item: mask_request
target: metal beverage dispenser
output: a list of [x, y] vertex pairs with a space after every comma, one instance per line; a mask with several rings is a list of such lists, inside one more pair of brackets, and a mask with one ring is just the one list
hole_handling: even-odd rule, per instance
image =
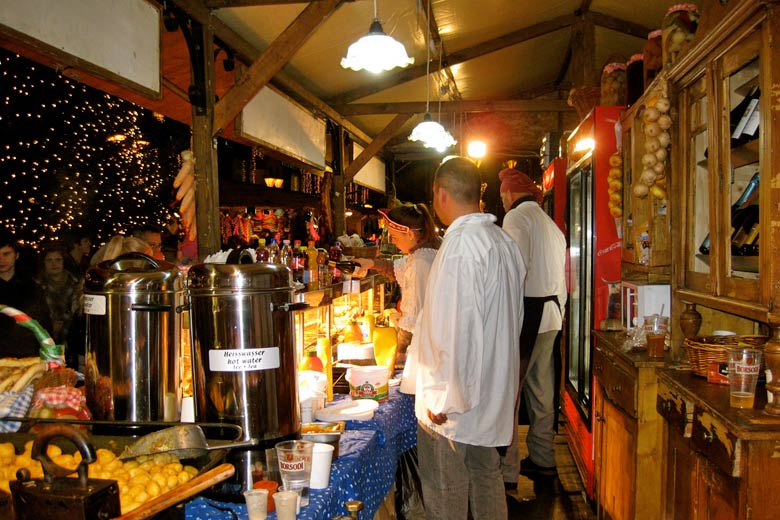
[[112, 260], [104, 261], [89, 269], [85, 278], [84, 303], [87, 326], [85, 372], [86, 400], [95, 420], [144, 422], [149, 421], [179, 421], [181, 400], [179, 354], [181, 335], [181, 321], [177, 309], [184, 303], [183, 277], [176, 266], [170, 263], [157, 261], [140, 253], [129, 253]]
[[298, 437], [301, 424], [297, 380], [297, 362], [294, 344], [293, 311], [308, 304], [293, 303], [293, 285], [290, 270], [284, 266], [269, 264], [198, 264], [190, 268], [187, 275], [187, 286], [190, 304], [190, 321], [193, 349], [193, 377], [196, 419], [201, 422], [234, 424], [243, 427], [243, 440], [258, 439], [257, 447], [231, 451], [228, 461], [237, 467], [233, 480], [222, 483], [216, 494], [236, 495], [251, 488], [260, 471], [266, 471], [265, 449], [284, 439]]

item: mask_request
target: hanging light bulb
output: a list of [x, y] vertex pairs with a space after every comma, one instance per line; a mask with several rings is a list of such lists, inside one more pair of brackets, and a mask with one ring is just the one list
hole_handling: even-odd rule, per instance
[[[440, 123], [432, 120], [429, 110], [430, 96], [430, 35], [429, 33], [426, 42], [427, 55], [426, 70], [426, 112], [422, 122], [417, 125], [413, 130], [408, 139], [412, 141], [421, 141], [426, 148], [433, 148], [440, 152], [444, 152], [448, 148], [456, 144], [456, 140], [446, 130]], [[430, 25], [430, 7], [431, 1], [428, 4], [428, 20]]]
[[349, 46], [347, 56], [341, 60], [341, 66], [357, 71], [365, 69], [370, 72], [377, 73], [397, 67], [406, 67], [414, 63], [414, 58], [408, 56], [405, 47], [399, 42], [384, 32], [377, 15], [376, 0], [374, 0], [374, 18], [369, 30], [368, 34]]

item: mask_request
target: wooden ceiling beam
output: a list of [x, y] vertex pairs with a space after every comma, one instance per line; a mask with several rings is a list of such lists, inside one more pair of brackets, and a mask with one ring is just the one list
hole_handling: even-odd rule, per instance
[[215, 135], [227, 126], [241, 111], [244, 107], [287, 63], [313, 33], [339, 6], [344, 0], [323, 0], [318, 2], [310, 3], [295, 19], [262, 53], [236, 81], [220, 100], [215, 104], [213, 128]]
[[[425, 15], [428, 31], [438, 53], [439, 60], [443, 63], [448, 61], [446, 49], [440, 35], [439, 29], [433, 12], [431, 2], [434, 0], [421, 0], [422, 7], [425, 11]], [[454, 76], [450, 67], [443, 67], [441, 73], [446, 76], [449, 90], [450, 99], [459, 101], [462, 97], [460, 93]], [[430, 12], [430, 17], [427, 16]]]
[[[251, 44], [229, 26], [213, 15], [209, 9], [199, 0], [174, 0], [177, 6], [194, 20], [202, 24], [209, 24], [213, 28], [214, 36], [235, 52], [236, 58], [247, 65], [256, 61], [261, 55], [262, 51]], [[273, 79], [271, 83], [312, 110], [321, 114], [345, 129], [360, 141], [368, 144], [372, 138], [332, 108], [329, 105], [283, 71], [279, 71]]]
[[642, 39], [646, 39], [648, 34], [654, 29], [642, 25], [601, 13], [593, 11], [589, 11], [584, 15], [596, 25], [602, 27], [626, 34], [628, 34]]
[[509, 96], [510, 99], [515, 100], [533, 100], [540, 96], [563, 90], [567, 90], [570, 88], [570, 84], [559, 81], [556, 78], [556, 81], [550, 82], [533, 87], [520, 90]]
[[[302, 3], [302, 0], [205, 0], [203, 3], [207, 8], [212, 9], [239, 7], [261, 6], [283, 4]], [[324, 0], [307, 0], [307, 3], [314, 3]]]
[[[507, 112], [561, 112], [574, 110], [563, 101], [559, 100], [541, 100], [516, 99], [512, 100], [492, 101], [453, 101], [441, 102], [441, 112], [446, 113]], [[395, 103], [368, 103], [337, 105], [335, 109], [347, 116], [383, 114], [421, 114], [426, 112], [426, 102], [397, 102]], [[437, 103], [437, 113], [440, 107]]]
[[343, 175], [343, 181], [345, 186], [352, 181], [357, 173], [367, 164], [369, 160], [377, 154], [395, 135], [402, 126], [414, 115], [410, 113], [399, 113], [366, 147], [344, 170]]
[[[448, 67], [545, 35], [570, 26], [578, 21], [579, 17], [572, 15], [565, 15], [524, 28], [505, 35], [447, 55], [447, 60], [442, 63], [442, 67]], [[332, 106], [343, 105], [370, 95], [424, 76], [426, 75], [426, 63], [413, 67], [407, 68], [385, 78], [379, 78], [370, 84], [332, 97], [328, 101]], [[439, 70], [438, 63], [430, 63], [431, 73]]]

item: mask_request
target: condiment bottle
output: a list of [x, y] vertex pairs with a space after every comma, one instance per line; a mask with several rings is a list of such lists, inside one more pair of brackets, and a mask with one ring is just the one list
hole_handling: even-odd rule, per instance
[[[339, 242], [335, 242], [330, 249], [329, 254], [329, 260], [335, 262], [341, 261], [342, 255], [342, 250]], [[335, 265], [332, 270], [332, 277], [333, 283], [338, 283], [341, 279], [342, 274], [340, 270]]]
[[310, 281], [314, 282], [318, 280], [318, 261], [317, 259], [319, 254], [315, 246], [315, 241], [308, 241], [308, 247], [306, 248], [306, 252], [308, 259], [307, 268], [310, 272], [309, 277]]
[[259, 242], [258, 246], [256, 250], [256, 258], [257, 263], [269, 263], [269, 251], [266, 246], [266, 240], [261, 238]]

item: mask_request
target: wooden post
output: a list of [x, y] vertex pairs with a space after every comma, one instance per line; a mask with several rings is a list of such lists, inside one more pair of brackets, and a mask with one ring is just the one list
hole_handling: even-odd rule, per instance
[[572, 25], [571, 45], [572, 55], [571, 65], [572, 69], [572, 85], [575, 87], [583, 87], [596, 86], [600, 80], [597, 76], [595, 58], [595, 26], [591, 19], [584, 13], [577, 22]]
[[346, 213], [344, 171], [348, 161], [345, 148], [345, 131], [339, 126], [334, 126], [333, 147], [333, 181], [332, 202], [331, 206], [333, 219], [333, 228], [334, 238], [346, 233], [345, 211]]
[[[219, 228], [219, 189], [216, 141], [213, 135], [213, 126], [215, 91], [215, 85], [213, 49], [213, 33], [210, 26], [192, 22], [193, 40], [205, 51], [196, 56], [191, 56], [191, 60], [200, 60], [199, 65], [203, 67], [203, 80], [201, 85], [192, 85], [202, 93], [202, 106], [192, 105], [192, 146], [195, 159], [196, 190], [195, 195], [198, 249], [198, 259], [202, 258], [221, 249], [221, 240]], [[197, 75], [193, 74], [193, 81], [195, 83]]]

